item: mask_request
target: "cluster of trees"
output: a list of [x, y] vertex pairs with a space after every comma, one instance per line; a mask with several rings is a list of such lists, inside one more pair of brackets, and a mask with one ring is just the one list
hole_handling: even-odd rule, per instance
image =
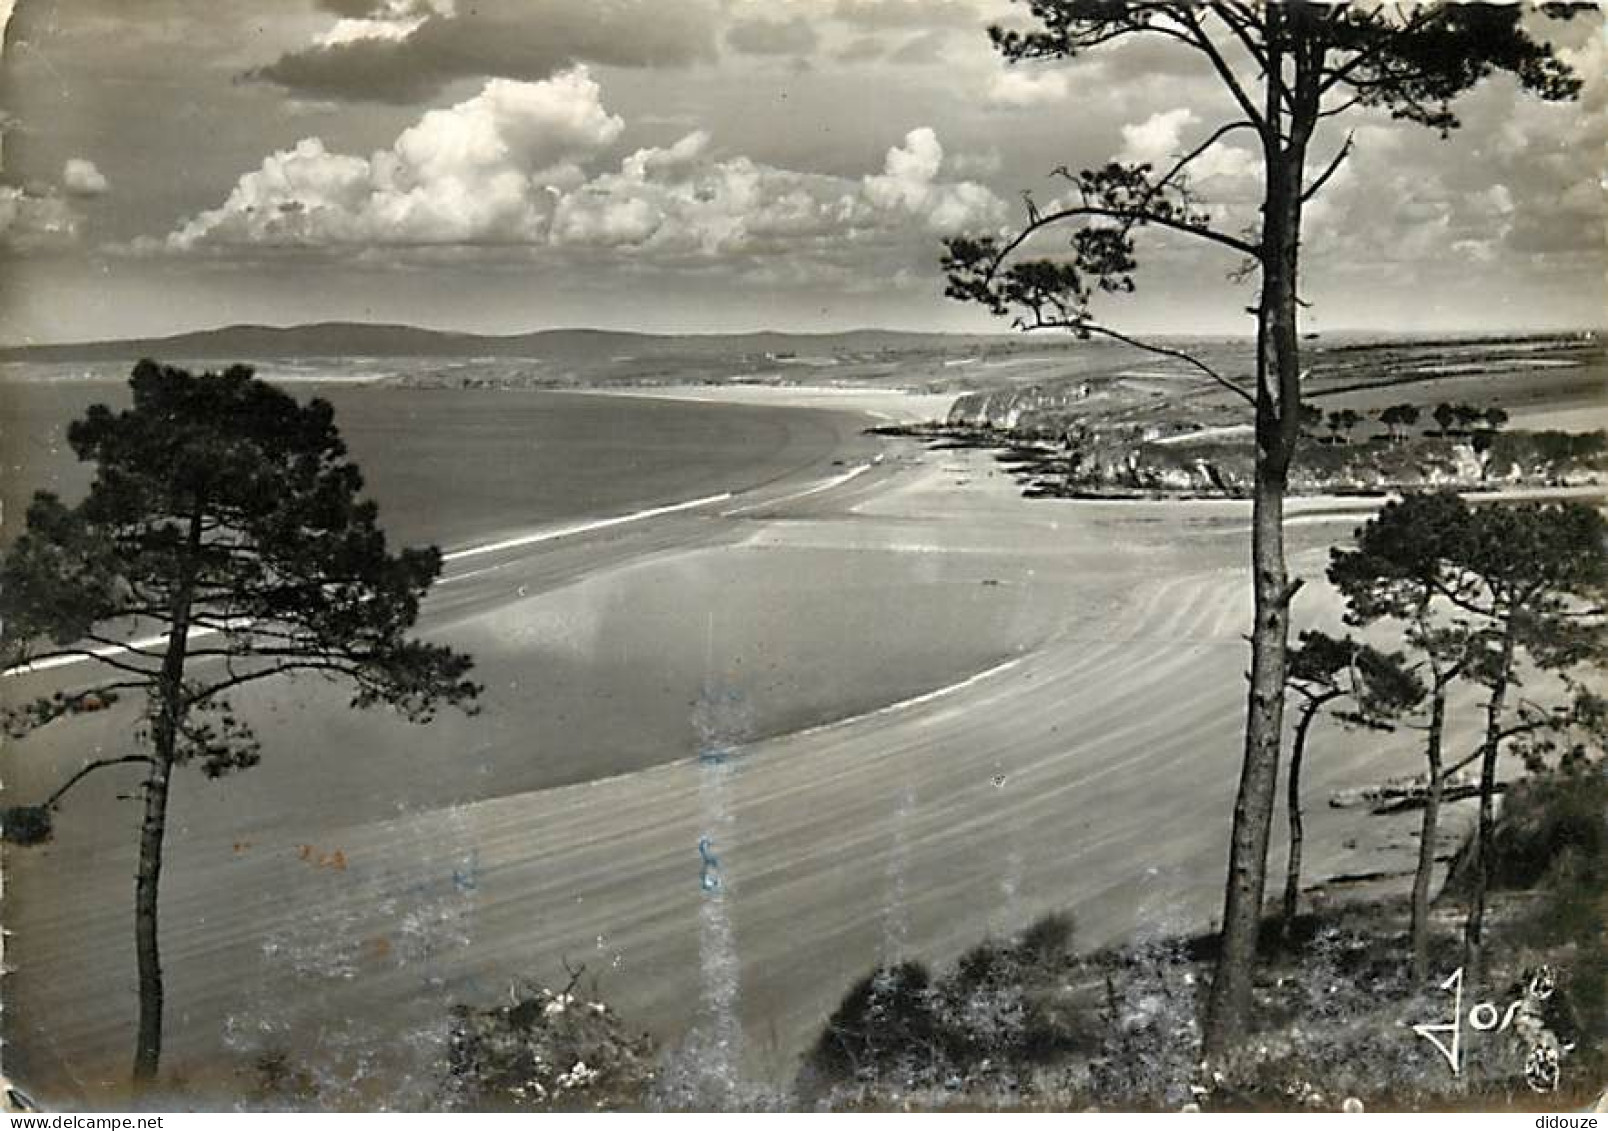
[[[1424, 415], [1417, 405], [1404, 402], [1388, 406], [1366, 416], [1351, 408], [1332, 410], [1325, 414], [1318, 406], [1308, 403], [1302, 405], [1300, 412], [1301, 432], [1321, 443], [1350, 444], [1352, 432], [1371, 416], [1386, 428], [1386, 435], [1391, 443], [1400, 443]], [[1477, 447], [1482, 440], [1488, 449], [1490, 437], [1509, 421], [1509, 413], [1496, 405], [1484, 409], [1464, 403], [1453, 404], [1442, 401], [1430, 414], [1440, 428], [1426, 434], [1446, 437], [1473, 434]]]
[[1469, 404], [1440, 402], [1431, 414], [1443, 436], [1466, 434], [1477, 428], [1492, 432], [1497, 431], [1508, 422], [1509, 417], [1505, 410], [1495, 406], [1484, 409]]
[[[1309, 630], [1292, 651], [1287, 683], [1298, 710], [1287, 786], [1291, 838], [1283, 912], [1286, 924], [1294, 917], [1299, 897], [1301, 830], [1300, 770], [1310, 724], [1326, 708], [1345, 723], [1384, 729], [1407, 725], [1424, 733], [1424, 770], [1419, 853], [1412, 891], [1411, 948], [1413, 974], [1421, 980], [1429, 976], [1429, 907], [1443, 800], [1449, 782], [1464, 768], [1477, 765], [1479, 814], [1473, 841], [1472, 888], [1464, 934], [1464, 973], [1474, 982], [1480, 977], [1488, 887], [1495, 868], [1493, 829], [1502, 753], [1516, 753], [1531, 772], [1568, 768], [1601, 754], [1608, 708], [1590, 681], [1608, 661], [1608, 622], [1603, 618], [1608, 589], [1608, 524], [1594, 507], [1575, 502], [1469, 505], [1454, 493], [1416, 494], [1388, 504], [1358, 531], [1353, 546], [1332, 552], [1328, 577], [1346, 601], [1348, 624], [1391, 633], [1404, 649], [1386, 653], [1364, 643]], [[1481, 716], [1478, 741], [1470, 751], [1446, 751], [1449, 695], [1459, 684], [1474, 690]]]
[[[1063, 165], [1052, 173], [1066, 182], [1062, 195], [1045, 207], [1024, 193], [1026, 220], [1009, 236], [958, 236], [945, 241], [946, 294], [1010, 318], [1018, 328], [1107, 337], [1184, 362], [1248, 407], [1255, 435], [1251, 553], [1253, 607], [1244, 746], [1229, 843], [1221, 941], [1204, 1027], [1204, 1053], [1216, 1059], [1246, 1036], [1283, 742], [1291, 602], [1300, 587], [1286, 568], [1283, 505], [1304, 419], [1300, 276], [1304, 209], [1331, 181], [1353, 148], [1352, 136], [1324, 144], [1323, 133], [1354, 112], [1373, 110], [1447, 134], [1459, 125], [1452, 102], [1489, 77], [1502, 72], [1544, 100], [1574, 99], [1582, 83], [1547, 42], [1533, 35], [1532, 18], [1569, 18], [1583, 7], [1548, 3], [1537, 16], [1517, 6], [1433, 2], [1411, 5], [1324, 4], [1300, 0], [1262, 6], [1225, 0], [1024, 0], [1028, 18], [1016, 27], [991, 27], [991, 39], [1009, 64], [1073, 60], [1108, 43], [1138, 39], [1175, 49], [1219, 82], [1233, 110], [1196, 144], [1164, 167], [1115, 161], [1075, 173]], [[1159, 229], [1231, 256], [1231, 278], [1257, 278], [1255, 367], [1247, 377], [1227, 374], [1182, 349], [1136, 338], [1095, 317], [1097, 299], [1134, 291], [1138, 234]], [[1199, 198], [1192, 176], [1202, 158], [1231, 136], [1249, 139], [1261, 158], [1261, 197], [1256, 218], [1244, 225], [1217, 223]]]

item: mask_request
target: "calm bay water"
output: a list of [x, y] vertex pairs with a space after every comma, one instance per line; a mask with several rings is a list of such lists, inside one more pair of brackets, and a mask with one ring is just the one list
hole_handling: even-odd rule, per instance
[[[551, 392], [407, 388], [301, 379], [283, 386], [300, 398], [319, 396], [333, 402], [338, 424], [379, 506], [382, 524], [395, 544], [433, 542], [447, 548], [568, 520], [625, 513], [647, 507], [752, 487], [822, 460], [854, 426], [850, 418], [819, 412]], [[0, 499], [5, 507], [0, 539], [15, 538], [33, 491], [44, 488], [74, 499], [87, 487], [90, 469], [76, 460], [65, 440], [67, 425], [93, 403], [127, 406], [127, 382], [114, 372], [14, 364], [0, 367]]]

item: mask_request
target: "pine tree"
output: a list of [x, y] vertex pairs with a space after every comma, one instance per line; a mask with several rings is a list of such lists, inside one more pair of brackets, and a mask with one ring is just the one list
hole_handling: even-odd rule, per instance
[[309, 672], [351, 683], [353, 707], [390, 706], [412, 721], [427, 722], [441, 703], [472, 711], [479, 689], [469, 678], [470, 657], [409, 636], [424, 594], [440, 573], [441, 557], [434, 547], [389, 553], [373, 502], [361, 499], [362, 481], [322, 399], [302, 404], [238, 366], [201, 376], [142, 360], [131, 373], [132, 407], [119, 413], [97, 404], [68, 428], [68, 441], [79, 458], [96, 465], [88, 495], [74, 506], [41, 491], [27, 510], [27, 527], [0, 564], [0, 610], [10, 674], [55, 661], [82, 661], [100, 674], [89, 686], [24, 703], [8, 712], [8, 728], [17, 735], [125, 695], [144, 697], [141, 750], [89, 762], [40, 806], [7, 814], [12, 840], [46, 837], [51, 813], [79, 780], [103, 767], [135, 763], [145, 766], [135, 905], [139, 1009], [134, 1075], [142, 1085], [154, 1079], [160, 1062], [164, 989], [159, 952], [158, 901], [171, 774], [190, 764], [213, 777], [248, 768], [259, 759], [259, 745], [249, 725], [232, 710], [229, 695], [245, 685]]

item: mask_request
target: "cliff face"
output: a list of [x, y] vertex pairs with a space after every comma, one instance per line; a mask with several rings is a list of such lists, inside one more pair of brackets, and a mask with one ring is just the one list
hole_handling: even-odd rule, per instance
[[951, 407], [947, 423], [955, 427], [986, 428], [1029, 436], [1058, 436], [1072, 416], [1085, 406], [1094, 391], [1089, 382], [1052, 385], [1037, 385], [962, 394]]
[[[1420, 437], [1396, 443], [1374, 441], [1343, 445], [1304, 444], [1291, 471], [1290, 486], [1295, 493], [1375, 493], [1384, 491], [1493, 486], [1577, 486], [1608, 482], [1608, 437], [1601, 433], [1579, 435], [1517, 432], [1486, 436], [1477, 443], [1471, 438]], [[1254, 455], [1249, 438], [1243, 435], [1160, 440], [1132, 427], [1092, 429], [1073, 424], [1040, 449], [1043, 455], [1032, 469], [1039, 489], [1050, 494], [1108, 489], [1239, 495], [1250, 491]]]

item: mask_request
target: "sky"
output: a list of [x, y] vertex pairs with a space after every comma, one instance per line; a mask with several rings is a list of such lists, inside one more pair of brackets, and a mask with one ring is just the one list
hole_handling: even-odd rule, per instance
[[[385, 321], [499, 334], [570, 325], [673, 332], [846, 329], [1006, 330], [1006, 324], [942, 296], [942, 236], [999, 232], [1023, 221], [1025, 193], [1044, 206], [1067, 184], [1051, 172], [1129, 160], [1166, 164], [1233, 116], [1225, 90], [1196, 53], [1153, 35], [1107, 45], [1074, 60], [1007, 66], [988, 42], [989, 23], [1022, 23], [1026, 6], [1006, 0], [15, 0], [0, 64], [0, 342], [11, 344], [153, 335], [238, 322]], [[1562, 24], [1533, 19], [1587, 82], [1578, 102], [1547, 105], [1498, 76], [1462, 98], [1451, 137], [1363, 109], [1327, 121], [1313, 145], [1318, 167], [1353, 133], [1353, 153], [1309, 206], [1303, 253], [1306, 329], [1493, 330], [1601, 326], [1608, 304], [1604, 153], [1608, 151], [1608, 45], [1601, 13]], [[1231, 252], [1186, 236], [1143, 235], [1136, 294], [1105, 299], [1097, 311], [1108, 324], [1147, 332], [1247, 333], [1254, 290]], [[1240, 135], [1228, 135], [1197, 168], [1192, 188], [1223, 227], [1252, 222], [1260, 166]]]

